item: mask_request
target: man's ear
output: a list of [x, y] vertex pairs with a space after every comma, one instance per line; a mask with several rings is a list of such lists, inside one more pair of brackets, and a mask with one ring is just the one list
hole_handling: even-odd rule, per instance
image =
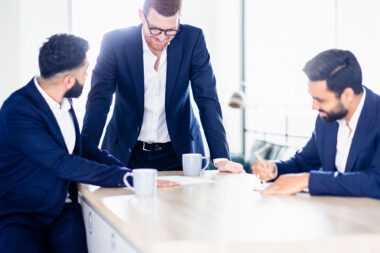
[[346, 87], [342, 93], [341, 98], [341, 99], [346, 102], [351, 103], [354, 98], [355, 94], [353, 89], [349, 87], [347, 87], [347, 89]]
[[68, 74], [66, 74], [63, 78], [63, 83], [64, 83], [67, 90], [71, 89], [74, 85], [75, 83], [75, 79], [72, 75]]
[[139, 15], [141, 23], [143, 23], [144, 19], [144, 14], [142, 9], [139, 9]]

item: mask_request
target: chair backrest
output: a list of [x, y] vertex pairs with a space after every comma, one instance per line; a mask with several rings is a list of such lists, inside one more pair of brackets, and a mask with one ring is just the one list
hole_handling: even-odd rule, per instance
[[297, 150], [296, 148], [277, 144], [268, 142], [264, 140], [256, 140], [252, 146], [247, 161], [252, 164], [257, 158], [255, 157], [254, 152], [257, 152], [263, 159], [275, 161], [276, 160], [284, 160], [289, 158], [294, 155], [294, 154]]

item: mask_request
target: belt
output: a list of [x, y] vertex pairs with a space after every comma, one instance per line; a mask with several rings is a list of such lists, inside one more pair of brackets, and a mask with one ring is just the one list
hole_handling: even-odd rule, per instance
[[172, 147], [171, 142], [163, 143], [150, 143], [139, 141], [136, 142], [135, 148], [148, 152], [156, 152], [160, 151], [167, 150]]

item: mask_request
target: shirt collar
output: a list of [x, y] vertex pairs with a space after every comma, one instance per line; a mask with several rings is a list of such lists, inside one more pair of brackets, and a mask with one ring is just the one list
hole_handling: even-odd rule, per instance
[[[364, 105], [364, 103], [366, 96], [366, 91], [363, 87], [363, 94], [361, 98], [360, 102], [353, 115], [350, 120], [349, 124], [348, 124], [352, 131], [354, 131], [356, 128], [360, 115]], [[337, 121], [339, 124], [340, 125], [345, 125], [346, 123], [347, 122], [343, 119], [341, 119]]]
[[35, 76], [34, 79], [34, 83], [36, 87], [40, 93], [47, 103], [49, 107], [52, 111], [60, 110], [64, 111], [68, 111], [71, 109], [71, 105], [67, 98], [64, 97], [60, 105], [59, 103], [58, 103], [52, 98], [42, 89], [37, 80], [37, 76]]

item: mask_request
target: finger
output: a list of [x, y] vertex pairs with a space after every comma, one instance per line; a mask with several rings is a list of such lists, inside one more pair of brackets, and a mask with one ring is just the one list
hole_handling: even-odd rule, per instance
[[266, 181], [272, 180], [274, 179], [274, 175], [273, 173], [263, 172], [262, 174], [261, 172], [262, 179]]
[[233, 164], [235, 169], [236, 173], [242, 173], [246, 171], [244, 170], [242, 165], [238, 163], [235, 163]]
[[163, 184], [156, 186], [159, 188], [167, 188], [180, 186], [180, 184], [176, 183], [167, 183]]
[[264, 173], [265, 168], [260, 165], [252, 165], [251, 169], [253, 173], [257, 175], [262, 173], [263, 171]]
[[273, 185], [271, 185], [269, 186], [263, 190], [261, 192], [262, 195], [276, 195], [277, 191], [276, 189], [277, 187]]
[[239, 168], [232, 166], [225, 171], [227, 171], [235, 174], [240, 173], [241, 173], [241, 170]]
[[158, 180], [157, 185], [158, 188], [162, 188], [173, 187], [179, 186], [181, 185], [177, 182], [164, 180]]
[[281, 187], [276, 184], [276, 182], [272, 184], [267, 187], [263, 190], [260, 192], [264, 195], [276, 195], [281, 191]]

